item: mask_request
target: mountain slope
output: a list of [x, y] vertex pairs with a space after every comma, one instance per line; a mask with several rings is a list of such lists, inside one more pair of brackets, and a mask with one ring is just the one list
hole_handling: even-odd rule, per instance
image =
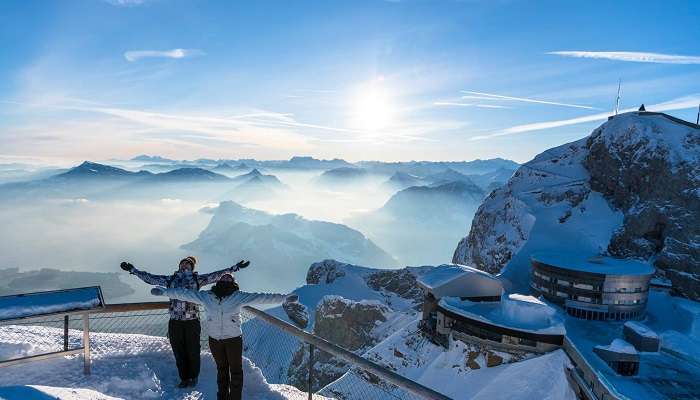
[[207, 263], [227, 265], [240, 259], [250, 259], [254, 265], [241, 276], [247, 282], [252, 283], [264, 277], [276, 277], [273, 285], [256, 282], [256, 286], [279, 290], [289, 290], [304, 278], [307, 266], [319, 259], [334, 258], [354, 263], [393, 266], [396, 262], [385, 252], [357, 231], [340, 224], [308, 220], [294, 214], [275, 215], [243, 207], [231, 201], [221, 202], [215, 210], [209, 225], [193, 242], [183, 245], [184, 249], [195, 251]]
[[505, 186], [494, 191], [479, 208], [472, 223], [469, 235], [460, 241], [453, 256], [454, 262], [468, 264], [495, 273], [501, 273], [516, 288], [527, 291], [529, 256], [532, 252], [556, 247], [557, 251], [571, 251], [590, 255], [602, 253], [625, 257], [635, 257], [652, 261], [660, 274], [670, 279], [677, 292], [694, 299], [700, 299], [700, 128], [656, 113], [640, 113], [634, 112], [616, 116], [596, 129], [589, 137], [545, 151], [519, 169]]
[[368, 234], [374, 241], [394, 255], [403, 263], [411, 265], [433, 264], [448, 261], [453, 249], [453, 244], [463, 233], [461, 227], [469, 223], [473, 215], [484, 196], [484, 191], [471, 183], [457, 181], [435, 186], [414, 186], [397, 192], [379, 209], [369, 213], [356, 215], [345, 222]]

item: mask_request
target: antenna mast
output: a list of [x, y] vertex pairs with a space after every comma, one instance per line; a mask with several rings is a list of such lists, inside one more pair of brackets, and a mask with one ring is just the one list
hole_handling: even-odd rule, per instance
[[616, 101], [615, 110], [615, 115], [618, 115], [619, 111], [620, 100], [621, 86], [621, 79], [620, 77], [618, 84], [618, 88]]

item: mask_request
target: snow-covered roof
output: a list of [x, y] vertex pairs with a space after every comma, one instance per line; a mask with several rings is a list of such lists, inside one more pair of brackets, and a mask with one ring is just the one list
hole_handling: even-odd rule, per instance
[[497, 326], [531, 333], [553, 335], [565, 335], [566, 331], [562, 317], [555, 308], [531, 296], [511, 294], [502, 298], [500, 302], [474, 302], [453, 297], [446, 297], [440, 300], [439, 305], [447, 310], [471, 319]]
[[558, 268], [583, 272], [596, 273], [608, 275], [652, 275], [655, 271], [654, 267], [650, 264], [631, 259], [620, 259], [604, 256], [594, 256], [572, 253], [541, 252], [530, 255], [532, 260]]
[[42, 292], [5, 296], [0, 297], [0, 320], [7, 320], [65, 312], [84, 310], [88, 310], [102, 307], [104, 303], [99, 286], [81, 288]]
[[634, 346], [628, 342], [622, 339], [617, 338], [613, 340], [609, 345], [597, 345], [596, 348], [613, 352], [617, 353], [628, 354], [638, 354], [638, 353]]
[[624, 326], [632, 330], [639, 335], [647, 338], [658, 339], [658, 335], [655, 332], [645, 325], [635, 321], [629, 321], [624, 324]]
[[443, 264], [422, 275], [417, 278], [418, 282], [425, 287], [431, 289], [435, 289], [448, 283], [459, 277], [472, 274], [492, 280], [499, 280], [492, 275], [488, 273], [469, 266], [454, 264]]

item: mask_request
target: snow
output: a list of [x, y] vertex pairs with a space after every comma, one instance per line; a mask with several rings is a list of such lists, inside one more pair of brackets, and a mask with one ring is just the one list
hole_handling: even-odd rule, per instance
[[[394, 314], [387, 317], [387, 321], [373, 331], [381, 339], [404, 326], [415, 318], [416, 311], [414, 302], [389, 292], [376, 291], [367, 286], [366, 279], [370, 274], [379, 272], [383, 270], [336, 262], [332, 262], [338, 275], [328, 284], [323, 276], [320, 284], [308, 284], [293, 290], [299, 297], [299, 301], [310, 310], [307, 331], [312, 331], [315, 321], [315, 310], [324, 297], [328, 295], [338, 296], [346, 300], [359, 302], [389, 304]], [[262, 370], [269, 382], [278, 383], [287, 381], [288, 368], [296, 351], [300, 344], [296, 338], [263, 322], [252, 320], [243, 324], [244, 337], [249, 341], [244, 353]], [[269, 314], [286, 321], [290, 321], [281, 306], [267, 310]], [[419, 275], [429, 269], [420, 267], [411, 269]]]
[[500, 302], [473, 302], [452, 297], [446, 297], [440, 300], [439, 306], [463, 316], [493, 325], [532, 333], [558, 335], [564, 335], [566, 331], [562, 318], [557, 309], [531, 296], [512, 294], [507, 296], [503, 296]]
[[634, 346], [626, 341], [622, 339], [614, 339], [609, 345], [605, 346], [601, 345], [597, 345], [596, 348], [606, 350], [617, 353], [632, 354], [638, 354], [638, 353]]
[[617, 374], [601, 359], [593, 352], [593, 348], [600, 346], [605, 347], [623, 336], [623, 322], [599, 321], [590, 321], [567, 317], [565, 321], [567, 336], [595, 371], [603, 382], [607, 382], [622, 398], [637, 399], [653, 399], [700, 398], [700, 387], [696, 384], [700, 373], [700, 323], [700, 304], [690, 300], [672, 296], [666, 292], [652, 290], [649, 294], [646, 318], [641, 322], [659, 335], [661, 339], [661, 347], [659, 353], [640, 352], [640, 373], [634, 377], [622, 377]]
[[[179, 380], [171, 350], [166, 338], [131, 334], [117, 334], [91, 333], [92, 374], [88, 376], [83, 375], [82, 356], [72, 356], [3, 367], [0, 377], [0, 399], [17, 400], [61, 398], [73, 400], [94, 399], [208, 399], [216, 398], [216, 368], [210, 353], [204, 351], [202, 355], [202, 369], [197, 387], [190, 389], [176, 389]], [[260, 400], [306, 399], [306, 394], [286, 385], [272, 385], [267, 382], [260, 370], [244, 357], [244, 398]], [[2, 326], [0, 330], [0, 352], [23, 343], [43, 343], [48, 335], [56, 342], [61, 342], [63, 331], [59, 328], [48, 328], [22, 327], [25, 333], [21, 336], [3, 334], [3, 330], [16, 328], [16, 326]]]
[[648, 327], [638, 322], [634, 321], [628, 321], [623, 325], [631, 329], [641, 336], [654, 339], [658, 339], [658, 335], [652, 330]]
[[453, 280], [466, 274], [476, 274], [490, 278], [495, 279], [493, 276], [485, 272], [469, 266], [452, 264], [444, 264], [436, 267], [435, 268], [419, 277], [418, 282], [427, 288], [432, 289], [439, 287], [448, 283]]
[[652, 275], [656, 269], [648, 263], [638, 261], [630, 259], [619, 259], [603, 256], [588, 256], [579, 252], [570, 252], [564, 253], [556, 252], [539, 252], [532, 254], [531, 259], [549, 265], [565, 269], [609, 275]]
[[101, 295], [98, 287], [86, 287], [88, 288], [71, 289], [67, 290], [46, 292], [0, 297], [0, 320], [5, 320], [63, 312], [94, 309], [102, 305]]
[[[388, 367], [401, 375], [418, 382], [456, 400], [474, 399], [479, 400], [501, 399], [524, 400], [536, 399], [553, 400], [574, 400], [576, 397], [568, 383], [565, 370], [570, 364], [564, 352], [559, 350], [537, 357], [525, 353], [518, 357], [520, 361], [489, 368], [486, 367], [485, 351], [477, 346], [471, 346], [458, 341], [452, 342], [448, 350], [434, 344], [418, 332], [417, 321], [398, 331], [366, 353], [365, 357]], [[368, 386], [358, 373], [351, 371], [325, 388], [320, 394], [329, 395], [333, 393], [346, 394], [363, 386], [363, 398], [379, 399], [416, 398], [394, 388], [374, 386]], [[467, 364], [467, 358], [472, 352], [478, 356], [473, 360], [479, 365], [479, 369], [471, 369]], [[491, 352], [504, 358], [505, 362], [516, 361], [510, 354], [499, 352]]]

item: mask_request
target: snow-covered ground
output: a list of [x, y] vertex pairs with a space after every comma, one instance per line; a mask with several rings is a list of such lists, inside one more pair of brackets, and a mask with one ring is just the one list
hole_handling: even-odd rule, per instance
[[700, 398], [700, 387], [697, 383], [700, 376], [700, 304], [691, 300], [670, 296], [667, 292], [651, 291], [646, 316], [642, 323], [661, 338], [661, 351], [656, 353], [640, 353], [639, 375], [630, 377], [618, 375], [601, 359], [593, 352], [593, 347], [613, 345], [618, 348], [625, 344], [619, 342], [623, 335], [623, 322], [599, 321], [589, 321], [566, 317], [567, 335], [604, 382], [608, 382], [620, 395], [630, 399], [693, 399]]
[[[2, 368], [0, 375], [0, 399], [17, 400], [69, 399], [74, 400], [92, 399], [96, 400], [111, 399], [216, 399], [216, 371], [214, 362], [209, 352], [202, 353], [202, 368], [198, 385], [192, 389], [177, 389], [178, 378], [174, 360], [167, 339], [144, 335], [91, 333], [92, 372], [90, 376], [83, 375], [83, 363], [81, 355], [27, 363]], [[268, 384], [260, 370], [248, 360], [244, 358], [244, 398], [260, 400], [306, 399], [307, 395], [288, 385]], [[17, 329], [12, 326], [0, 327], [0, 353], [8, 354], [26, 346], [22, 343], [46, 342], [46, 336], [54, 336], [56, 344], [62, 342], [62, 329], [22, 327], [23, 335], [3, 335], [2, 330]], [[42, 349], [31, 349], [36, 353]]]
[[[576, 398], [567, 380], [565, 369], [571, 364], [565, 353], [560, 350], [540, 356], [525, 354], [519, 357], [520, 361], [505, 364], [493, 367], [487, 367], [486, 350], [457, 341], [452, 342], [449, 351], [436, 345], [420, 335], [415, 322], [397, 332], [367, 352], [364, 356], [387, 367], [404, 376], [444, 394], [456, 400], [503, 399], [572, 400]], [[362, 387], [368, 397], [382, 399], [406, 398], [404, 393], [394, 392], [395, 398], [377, 386], [367, 385], [358, 373], [351, 371], [322, 390], [322, 394], [346, 393], [354, 388]], [[492, 353], [502, 358], [505, 362], [517, 360], [511, 354], [493, 351]], [[478, 369], [474, 369], [474, 363], [478, 365]]]

